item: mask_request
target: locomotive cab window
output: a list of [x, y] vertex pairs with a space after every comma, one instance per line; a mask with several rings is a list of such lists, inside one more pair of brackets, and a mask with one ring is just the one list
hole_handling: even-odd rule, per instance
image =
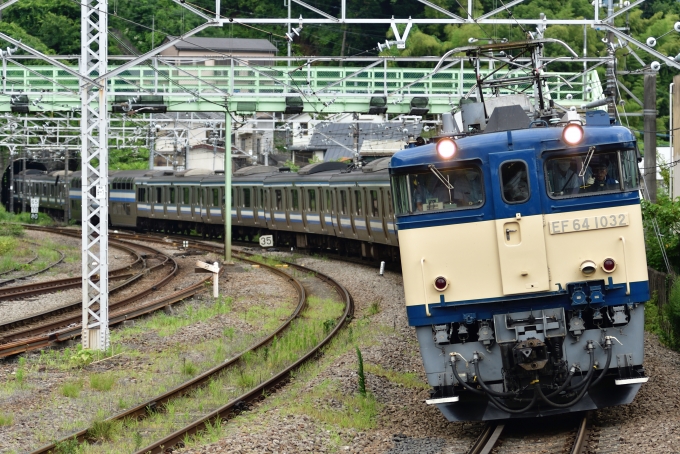
[[433, 169], [414, 174], [400, 175], [393, 175], [392, 180], [394, 209], [397, 215], [478, 208], [484, 204], [485, 198], [483, 178], [481, 170], [478, 166], [468, 166], [454, 169]]
[[636, 150], [629, 149], [619, 151], [595, 153], [586, 152], [576, 155], [554, 157], [546, 160], [544, 169], [548, 194], [551, 198], [560, 198], [577, 197], [612, 193], [633, 191], [639, 188]]
[[500, 169], [500, 173], [502, 193], [504, 201], [508, 203], [522, 203], [527, 201], [530, 196], [530, 191], [528, 179], [528, 173], [527, 164], [523, 161], [508, 161], [501, 164]]

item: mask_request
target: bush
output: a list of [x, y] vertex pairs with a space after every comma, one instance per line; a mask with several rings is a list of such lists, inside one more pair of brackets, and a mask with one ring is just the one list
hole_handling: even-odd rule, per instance
[[[655, 269], [666, 272], [666, 265], [662, 253], [661, 246], [665, 249], [671, 266], [676, 272], [680, 270], [680, 199], [674, 201], [665, 195], [660, 194], [656, 204], [643, 200], [642, 205], [643, 222], [645, 231], [645, 240], [648, 265]], [[656, 234], [654, 226], [655, 220], [662, 238], [659, 238]]]
[[17, 249], [18, 244], [17, 240], [13, 237], [9, 236], [0, 236], [0, 255], [4, 255], [12, 251]]
[[672, 285], [668, 303], [665, 307], [665, 314], [670, 325], [672, 337], [670, 341], [671, 346], [676, 349], [680, 348], [680, 279], [676, 279]]

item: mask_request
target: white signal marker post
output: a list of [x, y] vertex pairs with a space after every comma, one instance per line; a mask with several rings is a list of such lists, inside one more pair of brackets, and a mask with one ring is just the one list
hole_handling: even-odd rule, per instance
[[212, 265], [208, 263], [200, 261], [197, 261], [196, 264], [195, 272], [200, 273], [213, 273], [213, 297], [216, 298], [218, 297], [218, 277], [220, 270], [218, 262], [214, 262]]

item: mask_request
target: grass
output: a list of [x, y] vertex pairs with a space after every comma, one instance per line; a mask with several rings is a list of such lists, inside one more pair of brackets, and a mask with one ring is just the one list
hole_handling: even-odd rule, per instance
[[110, 391], [115, 383], [116, 378], [111, 374], [94, 374], [90, 376], [90, 387], [95, 390], [102, 391]]
[[83, 383], [82, 380], [76, 380], [78, 381], [67, 382], [62, 385], [60, 389], [61, 393], [64, 397], [75, 398], [79, 397], [81, 391], [83, 387]]
[[229, 314], [233, 308], [233, 299], [230, 297], [220, 297], [215, 300], [213, 304], [208, 306], [201, 306], [197, 308], [188, 305], [182, 313], [175, 315], [168, 315], [162, 312], [158, 313], [142, 322], [138, 324], [140, 332], [147, 330], [156, 330], [160, 336], [169, 336], [176, 333], [181, 328], [225, 314]]
[[0, 413], [0, 426], [8, 426], [13, 424], [13, 416], [10, 414], [4, 414]]
[[367, 316], [371, 316], [380, 313], [380, 303], [378, 302], [372, 302], [367, 309]]

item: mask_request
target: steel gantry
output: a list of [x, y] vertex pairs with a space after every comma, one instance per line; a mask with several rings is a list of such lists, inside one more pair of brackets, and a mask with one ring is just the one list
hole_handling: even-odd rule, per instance
[[[83, 81], [80, 86], [81, 109], [82, 231], [82, 302], [83, 306], [82, 325], [82, 344], [85, 349], [89, 348], [103, 350], [109, 348], [108, 267], [108, 143], [107, 94], [106, 77], [99, 77], [98, 83]], [[105, 75], [108, 70], [108, 0], [81, 0], [81, 51], [80, 72], [83, 79]]]

